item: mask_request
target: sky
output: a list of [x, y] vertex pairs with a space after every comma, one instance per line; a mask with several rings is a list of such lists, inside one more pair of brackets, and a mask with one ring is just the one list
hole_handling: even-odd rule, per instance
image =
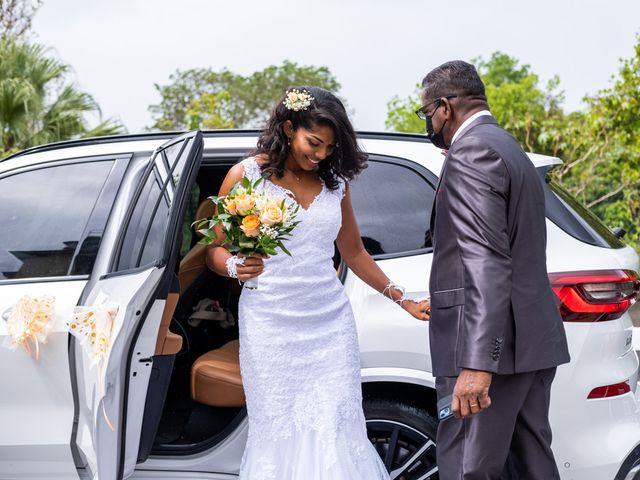
[[618, 70], [621, 58], [630, 58], [640, 30], [640, 0], [539, 0], [531, 3], [518, 0], [464, 0], [436, 2], [432, 0], [113, 0], [45, 0], [33, 21], [34, 40], [51, 48], [53, 54], [72, 67], [74, 82], [98, 101], [104, 118], [119, 119], [131, 133], [142, 131], [153, 123], [148, 107], [161, 99], [153, 84], [169, 84], [169, 76], [178, 69], [200, 68], [226, 69], [246, 75], [287, 60], [303, 65], [327, 66], [341, 84], [340, 96], [347, 100], [355, 127], [360, 130], [384, 130], [388, 101], [394, 96], [408, 97], [427, 72], [447, 60], [487, 57], [498, 50], [529, 64], [544, 85], [553, 75], [559, 75], [567, 111], [582, 109], [582, 98], [610, 85], [611, 78]]

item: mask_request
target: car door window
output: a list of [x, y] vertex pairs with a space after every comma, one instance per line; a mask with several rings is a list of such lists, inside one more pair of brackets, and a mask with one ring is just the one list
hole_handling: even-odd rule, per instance
[[410, 166], [410, 161], [395, 161], [371, 155], [368, 166], [351, 184], [352, 200], [362, 239], [366, 250], [373, 256], [410, 254], [419, 252], [432, 247], [429, 225], [435, 193], [434, 189], [435, 177]]
[[194, 140], [191, 136], [180, 140], [157, 151], [154, 155], [150, 171], [133, 210], [125, 232], [116, 267], [116, 271], [122, 271], [148, 265], [161, 260], [164, 251], [166, 234], [170, 221], [171, 207], [175, 196], [175, 192], [189, 156], [184, 153], [191, 151]]
[[[77, 269], [70, 271], [73, 258], [86, 226], [113, 165], [114, 161], [93, 161], [87, 162], [58, 165], [21, 172], [0, 179], [1, 202], [0, 207], [0, 279], [17, 279], [64, 276], [78, 273]], [[82, 256], [84, 269], [92, 267], [96, 249], [88, 249]]]

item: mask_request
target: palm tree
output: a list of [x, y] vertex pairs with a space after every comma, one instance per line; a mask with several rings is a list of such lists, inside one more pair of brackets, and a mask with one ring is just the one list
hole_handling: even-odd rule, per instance
[[0, 158], [7, 153], [39, 144], [81, 137], [106, 135], [122, 133], [125, 127], [112, 120], [106, 120], [91, 129], [85, 117], [88, 114], [100, 114], [100, 109], [96, 102], [89, 94], [79, 91], [66, 81], [70, 70], [69, 66], [49, 56], [46, 48], [37, 44], [22, 43], [8, 37], [1, 37], [0, 42]]

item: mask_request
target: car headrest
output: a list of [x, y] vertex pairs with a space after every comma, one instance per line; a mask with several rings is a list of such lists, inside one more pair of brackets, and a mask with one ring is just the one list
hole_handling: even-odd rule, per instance
[[[215, 206], [213, 202], [207, 198], [201, 202], [196, 211], [194, 220], [198, 220], [202, 219], [206, 217], [210, 217], [214, 214], [215, 210]], [[202, 239], [202, 234], [196, 231], [196, 235]]]

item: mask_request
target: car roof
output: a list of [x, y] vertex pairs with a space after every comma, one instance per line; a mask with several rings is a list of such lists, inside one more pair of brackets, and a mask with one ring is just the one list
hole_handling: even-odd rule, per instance
[[[0, 171], [11, 170], [25, 166], [58, 160], [97, 156], [151, 152], [168, 140], [185, 132], [160, 132], [156, 133], [133, 134], [99, 137], [58, 142], [30, 148], [12, 155], [0, 161]], [[443, 165], [445, 152], [433, 146], [424, 134], [380, 132], [363, 131], [357, 133], [360, 143], [365, 151], [373, 154], [405, 158], [423, 165], [438, 175]], [[218, 153], [234, 155], [245, 154], [254, 149], [259, 130], [203, 130], [205, 152], [214, 150]], [[563, 163], [559, 158], [529, 152], [529, 156], [536, 167], [552, 166]]]

